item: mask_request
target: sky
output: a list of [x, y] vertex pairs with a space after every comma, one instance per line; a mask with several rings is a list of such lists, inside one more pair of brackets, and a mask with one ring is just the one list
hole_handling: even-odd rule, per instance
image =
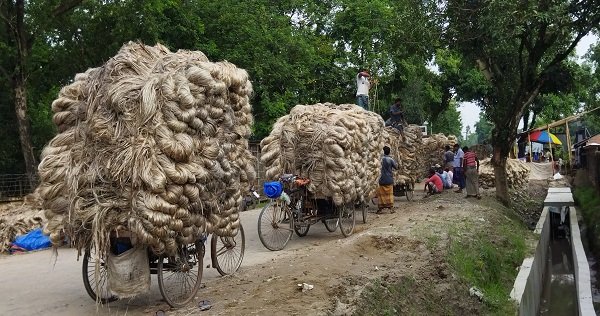
[[[478, 121], [479, 117], [480, 108], [475, 104], [471, 102], [460, 102], [459, 105], [458, 110], [461, 114], [463, 128], [462, 132], [464, 138], [465, 134], [465, 130], [467, 125], [471, 126], [471, 131], [474, 132], [474, 124]], [[587, 52], [591, 45], [597, 42], [599, 38], [595, 35], [591, 34], [584, 37], [578, 44], [576, 48], [576, 52], [579, 57], [580, 61], [581, 61], [583, 55]], [[520, 123], [520, 128], [523, 123]]]

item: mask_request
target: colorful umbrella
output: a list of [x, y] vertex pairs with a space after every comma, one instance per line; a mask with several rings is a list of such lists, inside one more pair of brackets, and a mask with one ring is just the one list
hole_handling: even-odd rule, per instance
[[562, 145], [562, 142], [553, 134], [546, 131], [535, 131], [530, 134], [529, 137], [532, 142], [545, 143], [550, 143], [558, 145]]

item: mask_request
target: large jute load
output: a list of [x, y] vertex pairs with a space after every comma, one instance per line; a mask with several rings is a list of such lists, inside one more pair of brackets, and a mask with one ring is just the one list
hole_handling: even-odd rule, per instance
[[433, 134], [423, 139], [423, 165], [425, 173], [432, 166], [438, 164], [443, 165], [443, 155], [445, 151], [446, 144], [452, 148], [457, 142], [456, 136], [452, 135], [447, 135], [441, 134]]
[[275, 180], [284, 173], [296, 174], [311, 179], [307, 189], [318, 197], [331, 197], [336, 205], [366, 200], [377, 189], [380, 172], [380, 158], [382, 154], [384, 121], [378, 114], [363, 109], [355, 105], [347, 104], [337, 105], [329, 103], [309, 105], [296, 105], [288, 115], [281, 117], [274, 125], [272, 132], [261, 143], [261, 160], [265, 168], [266, 178]]
[[45, 228], [55, 245], [60, 244], [65, 232], [79, 249], [93, 243], [101, 251], [106, 251], [110, 230], [125, 229], [135, 233], [141, 243], [150, 246], [155, 253], [176, 254], [177, 245], [193, 242], [205, 230], [225, 237], [236, 234], [239, 226], [238, 212], [245, 192], [254, 177], [253, 158], [247, 147], [253, 119], [249, 99], [252, 89], [247, 72], [227, 62], [210, 62], [202, 52], [186, 51], [171, 52], [160, 44], [153, 47], [129, 42], [103, 66], [77, 75], [73, 83], [63, 88], [52, 105], [53, 119], [59, 132], [43, 150], [39, 171], [41, 179], [40, 190], [48, 223]]
[[391, 151], [390, 156], [397, 162], [399, 166], [398, 170], [394, 170], [394, 178], [395, 184], [413, 184], [420, 181], [422, 174], [422, 167], [421, 163], [420, 152], [422, 145], [422, 135], [420, 127], [416, 125], [410, 125], [405, 127], [403, 133], [392, 127], [386, 127], [384, 134], [384, 144], [390, 147]]
[[[507, 159], [507, 181], [510, 188], [521, 188], [526, 187], [529, 181], [530, 168], [527, 164], [522, 162], [517, 159]], [[479, 178], [479, 183], [481, 187], [486, 188], [495, 187], [495, 176], [493, 167], [491, 163], [491, 159], [488, 158], [480, 161]]]

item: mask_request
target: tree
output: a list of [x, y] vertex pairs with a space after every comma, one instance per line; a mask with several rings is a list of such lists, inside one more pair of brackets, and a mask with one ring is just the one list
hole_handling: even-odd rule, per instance
[[477, 121], [475, 124], [475, 133], [477, 136], [477, 143], [482, 144], [489, 144], [490, 142], [491, 137], [491, 133], [493, 129], [493, 124], [485, 117], [485, 113], [480, 111], [478, 123]]
[[445, 37], [449, 45], [474, 63], [487, 80], [490, 88], [478, 101], [494, 125], [491, 140], [494, 150], [492, 159], [497, 190], [496, 197], [505, 204], [510, 204], [506, 170], [506, 162], [516, 136], [517, 126], [525, 108], [533, 102], [545, 85], [549, 84], [551, 76], [573, 51], [580, 39], [590, 32], [600, 21], [600, 4], [598, 0], [568, 1], [517, 1], [507, 0], [491, 1], [449, 0], [446, 7], [446, 17], [448, 21]]
[[460, 114], [457, 109], [457, 103], [452, 99], [447, 108], [439, 114], [436, 118], [431, 121], [432, 122], [431, 127], [432, 133], [443, 133], [447, 135], [454, 135], [458, 137], [462, 136], [461, 135], [462, 125]]

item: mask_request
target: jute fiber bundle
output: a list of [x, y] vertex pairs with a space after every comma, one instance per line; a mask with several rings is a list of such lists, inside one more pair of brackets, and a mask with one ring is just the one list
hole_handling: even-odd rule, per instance
[[79, 250], [92, 242], [101, 252], [106, 250], [110, 230], [123, 229], [133, 232], [141, 243], [150, 246], [155, 253], [176, 254], [178, 244], [192, 243], [204, 230], [223, 236], [236, 235], [239, 225], [238, 211], [245, 193], [254, 177], [253, 158], [247, 147], [253, 121], [249, 99], [252, 89], [247, 72], [227, 62], [211, 63], [201, 52], [185, 51], [171, 52], [160, 44], [153, 47], [129, 42], [103, 66], [77, 75], [74, 82], [62, 89], [57, 100], [53, 101], [54, 121], [60, 132], [44, 149], [39, 170], [41, 181], [40, 190], [48, 220], [45, 230], [55, 245], [60, 244], [65, 232]]
[[394, 171], [394, 178], [395, 184], [413, 184], [419, 181], [422, 175], [422, 168], [420, 160], [420, 150], [422, 146], [422, 139], [420, 127], [416, 125], [408, 125], [404, 130], [403, 134], [393, 127], [386, 127], [384, 134], [384, 144], [390, 147], [391, 151], [390, 156], [399, 164], [399, 169]]
[[36, 192], [26, 196], [24, 202], [20, 205], [13, 203], [9, 203], [4, 207], [0, 207], [0, 253], [9, 251], [10, 245], [15, 239], [16, 236], [23, 235], [36, 228], [42, 227], [45, 222], [45, 218], [42, 210], [41, 209], [41, 201], [38, 194]]
[[331, 197], [336, 206], [365, 200], [376, 190], [380, 173], [380, 158], [382, 154], [384, 121], [378, 114], [363, 109], [355, 105], [347, 104], [337, 105], [329, 103], [309, 105], [297, 105], [291, 110], [289, 115], [283, 116], [276, 122], [270, 135], [261, 141], [261, 159], [266, 171], [266, 178], [275, 180], [284, 173], [296, 174], [311, 179], [307, 189], [318, 197]]
[[487, 158], [488, 158], [493, 154], [491, 146], [482, 144], [477, 144], [472, 146], [471, 147], [470, 145], [469, 150], [475, 152], [477, 156], [480, 160]]
[[439, 134], [433, 134], [428, 137], [423, 139], [424, 161], [424, 165], [425, 171], [437, 164], [443, 165], [443, 155], [445, 151], [446, 144], [452, 148], [457, 142], [456, 136], [452, 135], [447, 136], [441, 133]]
[[[519, 189], [527, 186], [529, 182], [530, 169], [528, 165], [516, 159], [507, 159], [507, 180], [509, 187]], [[479, 183], [481, 187], [486, 188], [495, 187], [495, 180], [494, 169], [489, 158], [480, 161], [479, 178]]]

